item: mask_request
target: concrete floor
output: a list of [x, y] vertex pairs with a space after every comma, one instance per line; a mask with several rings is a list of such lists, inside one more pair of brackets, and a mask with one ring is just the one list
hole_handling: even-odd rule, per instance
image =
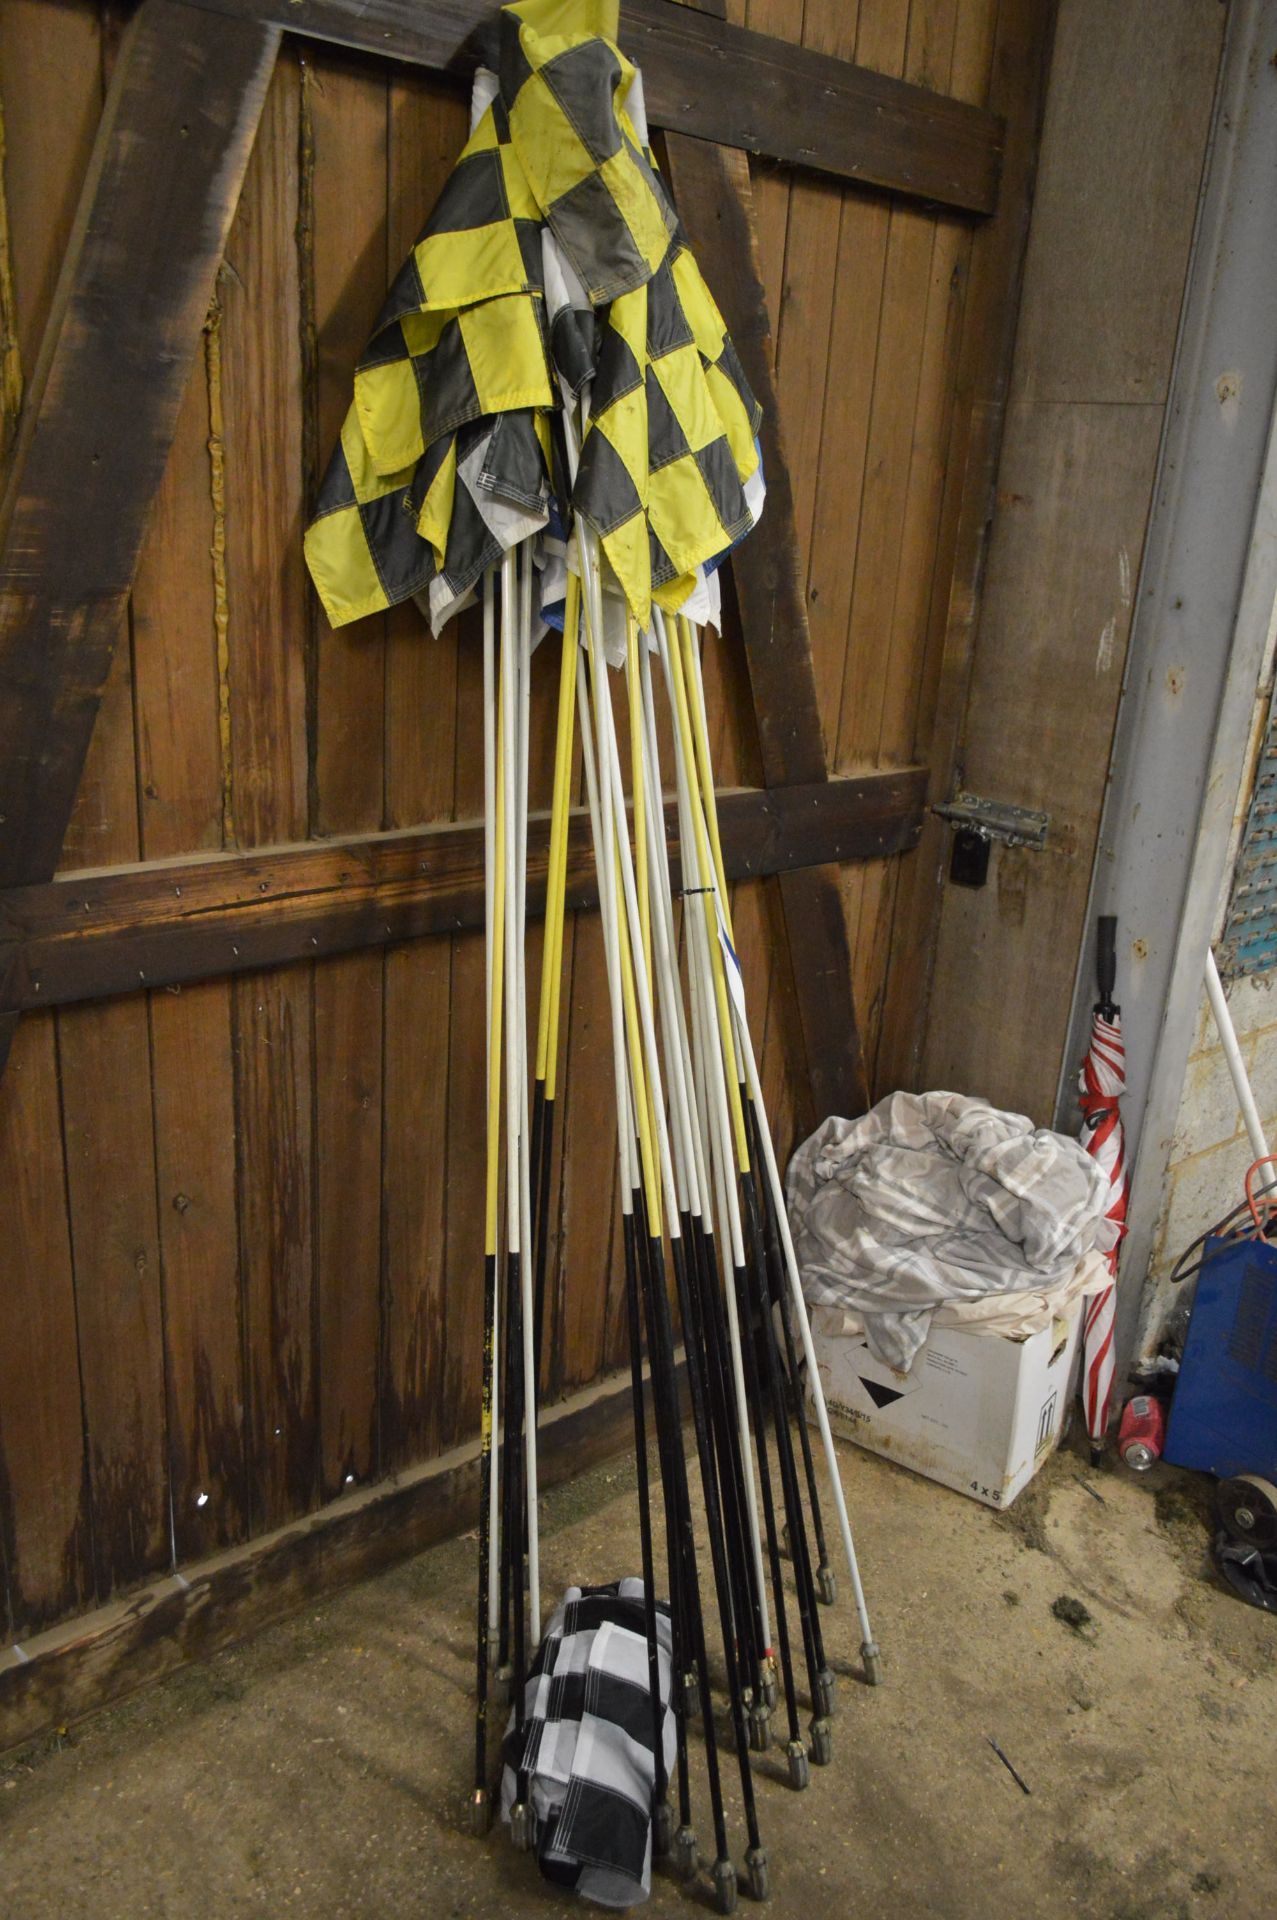
[[[1270, 1814], [1277, 1767], [1277, 1619], [1242, 1606], [1209, 1579], [1200, 1482], [1161, 1468], [1141, 1480], [1119, 1467], [1098, 1475], [1068, 1450], [1001, 1516], [848, 1447], [845, 1476], [889, 1683], [877, 1691], [840, 1682], [833, 1765], [797, 1795], [776, 1779], [760, 1791], [775, 1914], [928, 1916], [975, 1920], [994, 1914], [1152, 1920], [1277, 1914], [1277, 1832]], [[403, 1916], [550, 1916], [574, 1911], [497, 1832], [477, 1843], [462, 1828], [469, 1755], [473, 1539], [434, 1551], [0, 1765], [0, 1910], [5, 1920], [90, 1920], [295, 1913], [321, 1920], [403, 1920]], [[574, 1578], [605, 1580], [637, 1565], [632, 1465], [595, 1472], [550, 1500], [542, 1560], [547, 1594]], [[833, 1663], [851, 1669], [859, 1635], [842, 1597], [823, 1617]], [[685, 1915], [706, 1904], [707, 1890], [657, 1877], [651, 1913]], [[1091, 1622], [1075, 1630], [1052, 1613], [1062, 1595], [1082, 1602]], [[1032, 1789], [1026, 1796], [988, 1745], [995, 1738]], [[696, 1774], [698, 1830], [709, 1832], [703, 1785]]]

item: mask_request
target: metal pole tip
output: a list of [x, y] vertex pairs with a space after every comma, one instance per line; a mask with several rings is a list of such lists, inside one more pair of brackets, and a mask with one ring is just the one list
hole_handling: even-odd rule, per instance
[[737, 1878], [735, 1869], [730, 1859], [721, 1858], [715, 1862], [713, 1873], [716, 1905], [719, 1913], [728, 1914], [734, 1912], [737, 1902]]
[[530, 1851], [534, 1843], [534, 1821], [529, 1807], [523, 1803], [517, 1803], [511, 1808], [510, 1825], [511, 1841], [517, 1851]]
[[677, 1830], [673, 1844], [673, 1854], [677, 1869], [684, 1879], [691, 1879], [697, 1871], [699, 1863], [698, 1847], [694, 1829], [688, 1825], [682, 1825]]
[[760, 1846], [748, 1850], [745, 1857], [748, 1890], [751, 1897], [758, 1901], [765, 1901], [769, 1896], [768, 1860], [765, 1849]]

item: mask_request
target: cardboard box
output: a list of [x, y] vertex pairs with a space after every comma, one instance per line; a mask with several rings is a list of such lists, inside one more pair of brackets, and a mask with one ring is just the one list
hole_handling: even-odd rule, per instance
[[862, 1333], [845, 1333], [841, 1311], [815, 1307], [811, 1314], [814, 1347], [833, 1431], [861, 1446], [993, 1507], [1006, 1508], [1057, 1444], [1072, 1397], [1083, 1301], [1076, 1297], [1044, 1331], [1021, 1338], [935, 1326], [908, 1373], [899, 1373], [874, 1357]]

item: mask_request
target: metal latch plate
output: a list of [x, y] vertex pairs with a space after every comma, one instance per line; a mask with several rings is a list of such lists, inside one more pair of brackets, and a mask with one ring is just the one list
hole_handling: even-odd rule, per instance
[[1044, 850], [1050, 818], [1046, 813], [986, 798], [960, 790], [952, 800], [936, 805], [932, 811], [960, 831], [966, 831], [988, 841], [997, 841], [1008, 846], [1021, 846], [1034, 850]]

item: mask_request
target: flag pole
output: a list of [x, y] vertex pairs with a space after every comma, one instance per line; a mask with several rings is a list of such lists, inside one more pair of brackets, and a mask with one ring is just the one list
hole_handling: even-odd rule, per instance
[[[689, 1364], [688, 1375], [718, 1606], [724, 1629], [724, 1657], [748, 1838], [747, 1867], [753, 1881], [766, 1885], [766, 1857], [760, 1840], [735, 1639], [732, 1630], [732, 1598], [712, 1441], [697, 1367]], [[652, 1082], [661, 1192], [685, 1334], [696, 1324], [686, 1253], [680, 1229], [669, 1134], [665, 1114], [651, 998], [641, 969], [630, 975], [636, 985], [637, 1013], [631, 1016]], [[613, 812], [625, 816], [610, 704], [603, 679], [606, 669], [601, 646], [601, 598], [592, 531], [587, 527], [581, 542], [587, 634], [592, 685], [605, 691], [594, 700], [600, 785], [611, 786]], [[620, 855], [619, 907], [623, 900], [630, 946], [641, 940], [635, 883], [627, 833], [615, 836]], [[720, 1909], [730, 1912], [736, 1897], [735, 1869], [722, 1846], [712, 1871]], [[651, 1242], [654, 1275], [663, 1291], [663, 1240], [653, 1231]], [[708, 1723], [713, 1724], [703, 1646], [699, 1663], [703, 1707]]]
[[575, 574], [569, 574], [565, 598], [550, 830], [550, 846], [539, 1002], [532, 1127], [531, 1181], [534, 1199], [535, 1341], [536, 1380], [540, 1387], [545, 1326], [551, 1168], [553, 1156], [560, 1009], [562, 994], [567, 852], [571, 773], [575, 732], [575, 653], [579, 623], [579, 583]]
[[[786, 1374], [794, 1399], [794, 1417], [798, 1428], [804, 1472], [819, 1561], [816, 1571], [818, 1596], [825, 1605], [832, 1605], [836, 1598], [836, 1583], [829, 1557], [808, 1426], [801, 1404], [791, 1310], [780, 1276], [781, 1258], [774, 1202], [766, 1181], [759, 1194], [764, 1217], [769, 1268], [775, 1268], [774, 1293], [779, 1301], [786, 1352]], [[697, 763], [716, 878], [729, 939], [735, 948], [735, 935], [724, 867], [705, 704], [701, 649], [694, 628], [682, 614], [677, 620], [683, 646]], [[756, 1140], [755, 1161], [761, 1165], [761, 1124], [751, 1093], [748, 1103]], [[739, 1076], [744, 1090], [743, 1064], [738, 1041], [736, 1055]]]
[[[638, 1098], [629, 1078], [624, 1027], [613, 864], [615, 840], [597, 776], [588, 674], [582, 650], [574, 641], [577, 693], [589, 814], [595, 855], [608, 982], [617, 1113], [619, 1169], [627, 1302], [645, 1299], [648, 1291], [634, 1195], [641, 1190]], [[670, 1449], [676, 1444], [675, 1422], [670, 1418], [669, 1357], [649, 1326], [648, 1348], [654, 1411], [665, 1501], [673, 1651], [672, 1674], [680, 1672], [687, 1630], [684, 1577], [679, 1558], [681, 1534], [670, 1518], [673, 1478]], [[684, 1703], [674, 1687], [680, 1808], [679, 1838], [684, 1854], [691, 1835], [692, 1871], [696, 1861], [691, 1825]], [[662, 1793], [663, 1745], [658, 1748], [654, 1802], [654, 1826], [664, 1847], [670, 1822]], [[649, 1688], [655, 1635], [654, 1590], [647, 1582], [650, 1546], [640, 1539], [644, 1557], [645, 1623], [649, 1649]], [[636, 1410], [636, 1449], [640, 1462], [640, 1529], [650, 1537], [650, 1488], [645, 1530], [643, 1493], [646, 1485], [646, 1448], [640, 1445]], [[641, 1344], [641, 1330], [630, 1320], [631, 1376]], [[717, 1758], [710, 1756], [711, 1800], [721, 1799], [717, 1783]], [[650, 1165], [650, 1135], [646, 1153]]]
[[[497, 1480], [493, 1439], [496, 1380], [498, 1219], [499, 1211], [501, 1035], [504, 955], [504, 798], [500, 765], [501, 732], [499, 719], [490, 724], [491, 702], [485, 702], [485, 787], [492, 790], [492, 835], [485, 837], [486, 934], [488, 957], [487, 1099], [486, 1128], [484, 1293], [484, 1350], [481, 1404], [478, 1629], [477, 1633], [475, 1758], [471, 1821], [475, 1833], [486, 1832], [490, 1819], [487, 1766], [489, 1667], [494, 1653], [496, 1604], [494, 1538], [497, 1510]], [[491, 692], [492, 663], [491, 576], [485, 579], [485, 696]]]
[[736, 1568], [743, 1620], [753, 1634], [749, 1720], [752, 1746], [759, 1751], [769, 1743], [768, 1722], [775, 1685], [771, 1622], [768, 1615], [750, 1436], [749, 1405], [734, 1294], [727, 1288], [725, 1322], [712, 1215], [714, 1196], [705, 1163], [701, 1110], [705, 1100], [688, 1038], [673, 930], [673, 908], [662, 810], [659, 751], [644, 703], [651, 704], [646, 645], [632, 633], [627, 665], [635, 780], [636, 853], [645, 853], [649, 837], [656, 854], [650, 865], [656, 912], [657, 979], [668, 1076], [674, 1090], [675, 1140], [684, 1168], [686, 1200], [682, 1221], [706, 1339], [707, 1368], [726, 1469], [724, 1476], [738, 1510], [737, 1525], [750, 1544], [750, 1557]]
[[714, 980], [722, 1049], [738, 1155], [740, 1189], [749, 1236], [749, 1262], [738, 1272], [747, 1322], [757, 1315], [763, 1344], [765, 1374], [790, 1541], [815, 1713], [812, 1725], [812, 1760], [826, 1765], [831, 1757], [835, 1679], [826, 1659], [795, 1464], [786, 1397], [782, 1383], [758, 1195], [744, 1119], [748, 1095], [733, 1027], [744, 1020], [743, 989], [728, 925], [721, 857], [711, 865], [706, 819], [709, 808], [694, 780], [698, 761], [712, 791], [707, 742], [698, 756], [692, 736], [690, 684], [694, 670], [688, 655], [692, 652], [690, 624], [679, 618], [673, 641], [663, 619], [660, 628], [677, 713], [676, 730], [690, 798], [695, 861], [707, 884], [703, 892], [704, 926]]
[[[688, 891], [701, 899], [702, 913], [692, 913], [689, 931], [700, 985], [701, 1025], [716, 1128], [715, 1141], [722, 1188], [727, 1197], [734, 1259], [733, 1283], [749, 1324], [753, 1315], [737, 1181], [744, 1187], [739, 1128], [732, 1127], [731, 1094], [739, 1091], [731, 1070], [734, 1060], [725, 1010], [727, 999], [704, 822], [692, 778], [685, 689], [666, 623], [658, 617], [657, 628], [662, 663], [675, 721], [674, 733], [680, 807], [680, 836]], [[828, 1691], [823, 1678], [823, 1656], [817, 1640], [811, 1591], [800, 1550], [794, 1556], [799, 1617], [813, 1709], [811, 1759], [826, 1765], [832, 1752]], [[807, 1776], [806, 1755], [798, 1729], [791, 1671], [784, 1675], [789, 1733], [788, 1756], [793, 1784], [800, 1787]], [[783, 1499], [790, 1512], [792, 1488], [785, 1471], [783, 1421], [775, 1433]], [[756, 1387], [755, 1402], [760, 1468], [767, 1459], [762, 1397]], [[773, 1554], [773, 1583], [779, 1586], [779, 1551], [773, 1507], [769, 1552]], [[760, 1328], [766, 1343], [768, 1327]], [[786, 1622], [785, 1651], [789, 1647]]]

